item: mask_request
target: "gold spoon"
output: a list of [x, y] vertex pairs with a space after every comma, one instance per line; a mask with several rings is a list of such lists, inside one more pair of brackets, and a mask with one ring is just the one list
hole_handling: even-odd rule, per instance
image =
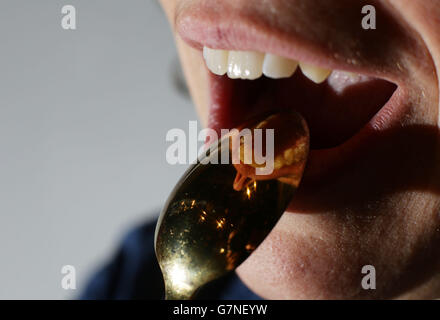
[[239, 164], [206, 164], [211, 156], [221, 160], [221, 155], [227, 156], [232, 163], [230, 143], [224, 144], [225, 138], [230, 142], [236, 136], [232, 134], [222, 138], [214, 149], [189, 169], [180, 180], [169, 197], [162, 211], [156, 227], [155, 238], [155, 247], [156, 255], [164, 277], [166, 299], [179, 300], [194, 299], [197, 290], [207, 283], [222, 276], [238, 267], [257, 247], [271, 231], [289, 204], [300, 182], [308, 156], [309, 146], [309, 131], [303, 118], [297, 112], [282, 112], [268, 117], [262, 121], [254, 123], [253, 128], [265, 129], [274, 128], [274, 172], [268, 176], [260, 176], [256, 174], [257, 163], [243, 164], [244, 144], [240, 144], [240, 156], [241, 160]]

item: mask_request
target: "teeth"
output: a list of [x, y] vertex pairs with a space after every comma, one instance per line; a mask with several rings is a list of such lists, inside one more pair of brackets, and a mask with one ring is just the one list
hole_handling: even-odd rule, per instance
[[301, 62], [300, 61], [299, 65], [303, 74], [308, 78], [314, 82], [318, 84], [319, 84], [325, 81], [331, 73], [332, 71], [327, 69], [319, 68], [319, 67], [308, 64]]
[[262, 67], [264, 59], [264, 54], [259, 53], [255, 52], [245, 51], [230, 51], [228, 59], [228, 76], [232, 79], [237, 79], [237, 78], [253, 80], [258, 78], [262, 76]]
[[263, 74], [268, 77], [276, 79], [283, 78], [287, 78], [292, 76], [297, 68], [299, 62], [289, 59], [270, 54], [266, 54], [264, 59], [263, 66]]
[[224, 50], [216, 50], [205, 47], [204, 47], [203, 51], [203, 55], [205, 59], [208, 69], [212, 72], [217, 75], [222, 75], [226, 74], [228, 65], [228, 51]]
[[325, 81], [333, 70], [325, 69], [312, 65], [281, 57], [271, 54], [266, 54], [249, 51], [232, 51], [212, 49], [203, 47], [203, 55], [208, 69], [215, 74], [221, 76], [227, 74], [230, 79], [244, 79], [253, 80], [259, 78], [264, 74], [267, 77], [275, 79], [286, 78], [291, 77], [295, 72], [299, 64], [303, 74], [312, 81], [319, 84]]

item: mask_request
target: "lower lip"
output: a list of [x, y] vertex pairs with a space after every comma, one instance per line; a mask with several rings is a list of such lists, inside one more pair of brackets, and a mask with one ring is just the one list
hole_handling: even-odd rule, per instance
[[369, 145], [373, 144], [375, 141], [380, 140], [383, 133], [400, 125], [402, 119], [408, 111], [409, 105], [405, 103], [407, 97], [406, 92], [402, 87], [398, 87], [390, 99], [372, 119], [357, 133], [344, 143], [334, 148], [317, 150], [311, 150], [309, 157], [302, 184], [309, 186], [318, 183], [322, 183], [340, 175], [346, 167], [358, 157], [362, 157], [362, 152], [368, 152]]

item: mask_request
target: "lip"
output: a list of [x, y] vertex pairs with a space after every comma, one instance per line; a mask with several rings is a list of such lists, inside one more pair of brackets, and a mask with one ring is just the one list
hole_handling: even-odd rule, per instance
[[[319, 16], [309, 17], [318, 21], [307, 23], [307, 15], [311, 10], [301, 12], [302, 16], [294, 16], [295, 12], [290, 18], [299, 21], [292, 25], [286, 26], [276, 25], [263, 14], [244, 8], [235, 8], [232, 0], [226, 0], [221, 2], [211, 3], [207, 1], [193, 1], [178, 10], [175, 19], [176, 31], [185, 42], [194, 48], [201, 50], [205, 46], [216, 49], [255, 51], [269, 53], [329, 69], [346, 71], [384, 79], [399, 85], [409, 76], [409, 71], [405, 67], [401, 53], [419, 47], [418, 43], [412, 40], [412, 35], [408, 36], [407, 27], [399, 24], [395, 17], [390, 16], [384, 8], [377, 5], [377, 19], [381, 19], [381, 27], [380, 32], [375, 30], [363, 30], [359, 24], [359, 14], [362, 8], [362, 3], [358, 3], [348, 0], [342, 0], [340, 6], [346, 10], [348, 6], [355, 15], [344, 15], [347, 21], [346, 25], [340, 25], [340, 15], [326, 21], [320, 21]], [[320, 8], [320, 11], [329, 10], [337, 11], [336, 4], [331, 3], [325, 8]], [[316, 1], [296, 1], [302, 5]], [[321, 7], [323, 1], [318, 1]], [[334, 33], [339, 34], [336, 38]]]
[[[370, 120], [364, 127], [348, 140], [333, 148], [311, 151], [302, 184], [309, 190], [315, 185], [329, 182], [360, 156], [365, 147], [381, 137], [381, 132], [398, 127], [410, 108], [409, 103], [405, 103], [408, 99], [409, 86], [406, 80], [410, 74], [404, 63], [401, 54], [413, 46], [404, 31], [395, 19], [389, 16], [381, 8], [377, 11], [382, 15], [382, 29], [380, 33], [360, 35], [362, 39], [347, 47], [337, 45], [338, 39], [333, 42], [320, 39], [312, 39], [307, 36], [309, 29], [288, 30], [272, 25], [261, 16], [257, 16], [230, 8], [230, 3], [227, 1], [221, 4], [210, 5], [206, 1], [181, 8], [176, 16], [176, 28], [179, 35], [187, 44], [201, 51], [204, 45], [214, 49], [245, 50], [270, 53], [288, 58], [305, 62], [329, 69], [346, 71], [383, 79], [396, 84], [397, 88], [388, 102]], [[363, 50], [365, 38], [369, 41], [374, 40], [375, 46], [381, 49], [381, 55], [375, 56], [373, 50]], [[219, 10], [229, 13], [218, 15]], [[393, 38], [392, 45], [386, 43]], [[360, 4], [353, 4], [355, 8]], [[347, 38], [346, 34], [340, 38]], [[221, 122], [215, 125], [221, 126]]]

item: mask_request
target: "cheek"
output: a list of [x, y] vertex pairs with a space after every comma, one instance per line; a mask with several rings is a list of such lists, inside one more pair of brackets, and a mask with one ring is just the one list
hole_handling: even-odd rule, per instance
[[202, 124], [206, 127], [208, 123], [209, 107], [210, 96], [209, 95], [209, 75], [203, 59], [202, 52], [190, 47], [181, 40], [179, 36], [176, 36], [176, 42], [182, 67], [184, 72], [187, 84], [193, 101], [196, 107], [197, 112]]
[[178, 51], [181, 64], [192, 99], [196, 107], [198, 115], [205, 128], [208, 122], [209, 102], [209, 82], [207, 69], [206, 69], [201, 51], [193, 49], [183, 42], [178, 35], [175, 34], [175, 27], [174, 25], [176, 12], [187, 3], [185, 1], [169, 0], [159, 0], [165, 12], [176, 39], [176, 44]]
[[[440, 244], [439, 220], [439, 196], [433, 197], [422, 194], [405, 193], [394, 199], [390, 199], [381, 207], [358, 208], [357, 213], [341, 212], [317, 214], [297, 214], [285, 213], [272, 232], [250, 257], [237, 269], [237, 273], [246, 285], [257, 294], [266, 299], [334, 299], [393, 298], [412, 291], [415, 295], [420, 294], [413, 290], [433, 279], [440, 281], [439, 269], [440, 261], [437, 248]], [[362, 288], [362, 280], [366, 275], [362, 273], [362, 268], [367, 265], [374, 265], [376, 273], [376, 290], [366, 290]], [[424, 295], [430, 298], [440, 291], [439, 287]], [[424, 216], [419, 215], [423, 207]], [[410, 199], [407, 204], [404, 199]]]
[[160, 3], [171, 25], [173, 26], [174, 22], [174, 18], [176, 9], [176, 1], [174, 0], [159, 0]]
[[[347, 248], [338, 247], [337, 239], [327, 239], [320, 236], [315, 238], [300, 233], [284, 231], [280, 226], [284, 221], [280, 221], [280, 223], [257, 250], [238, 268], [237, 273], [249, 288], [264, 298], [275, 299], [336, 299], [359, 296], [361, 282], [360, 271], [362, 267], [358, 254]], [[352, 251], [350, 255], [346, 250]]]

